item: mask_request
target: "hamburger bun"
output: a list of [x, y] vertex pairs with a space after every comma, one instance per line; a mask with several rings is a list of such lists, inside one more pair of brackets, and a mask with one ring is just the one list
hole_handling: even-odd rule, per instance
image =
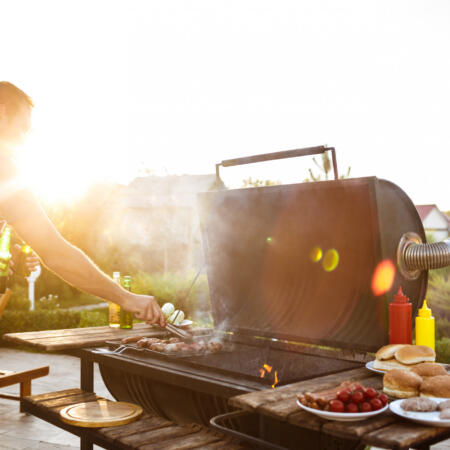
[[394, 358], [396, 351], [405, 345], [406, 344], [389, 344], [391, 345], [386, 345], [380, 348], [376, 353], [376, 359], [381, 360], [388, 360]]
[[420, 387], [420, 397], [433, 397], [450, 398], [450, 375], [441, 375], [439, 376], [430, 377], [423, 381]]
[[427, 346], [404, 345], [395, 352], [395, 359], [403, 364], [416, 364], [424, 362], [434, 362], [436, 357], [434, 350]]
[[416, 373], [421, 376], [424, 380], [429, 377], [437, 376], [442, 375], [449, 375], [445, 369], [442, 365], [435, 363], [425, 362], [427, 363], [421, 363], [416, 365], [409, 370]]
[[387, 371], [383, 378], [383, 391], [388, 395], [398, 398], [406, 398], [418, 396], [419, 392], [419, 388], [423, 380], [419, 375], [408, 370], [395, 369]]
[[399, 369], [410, 370], [410, 367], [399, 362], [394, 359], [381, 361], [377, 359], [376, 358], [373, 365], [374, 369], [385, 371], [391, 370], [394, 369]]

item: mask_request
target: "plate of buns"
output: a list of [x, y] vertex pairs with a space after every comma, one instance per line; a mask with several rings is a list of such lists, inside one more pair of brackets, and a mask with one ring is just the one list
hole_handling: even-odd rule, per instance
[[382, 347], [377, 351], [375, 360], [366, 363], [366, 368], [371, 371], [378, 373], [383, 374], [392, 369], [413, 370], [419, 365], [425, 363], [434, 363], [435, 375], [443, 375], [447, 374], [448, 365], [444, 364], [435, 363], [436, 356], [434, 350], [427, 346], [399, 344], [391, 344]]
[[389, 404], [390, 410], [395, 414], [409, 420], [422, 424], [443, 427], [450, 427], [450, 399], [446, 398], [432, 397], [434, 398], [421, 396], [419, 397], [411, 397], [407, 399], [394, 401]]

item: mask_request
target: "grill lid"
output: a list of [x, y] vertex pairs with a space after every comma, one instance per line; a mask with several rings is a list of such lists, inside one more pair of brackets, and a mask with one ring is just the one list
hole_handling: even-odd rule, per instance
[[[376, 295], [372, 286], [375, 270], [381, 262], [388, 260], [395, 266], [397, 245], [405, 232], [414, 231], [425, 240], [423, 227], [413, 203], [399, 187], [387, 181], [371, 177], [344, 180], [242, 189], [203, 193], [199, 195], [203, 241], [211, 296], [212, 312], [216, 327], [239, 333], [371, 351], [388, 342], [387, 305], [400, 285], [411, 300], [414, 312], [425, 296], [427, 277], [426, 271], [416, 280], [407, 280], [395, 269], [395, 278], [389, 292]], [[379, 289], [383, 283], [382, 277], [377, 284]]]

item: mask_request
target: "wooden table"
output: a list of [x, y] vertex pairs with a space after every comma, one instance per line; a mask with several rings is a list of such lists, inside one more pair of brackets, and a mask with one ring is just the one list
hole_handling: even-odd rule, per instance
[[422, 425], [401, 419], [390, 412], [386, 412], [367, 420], [355, 422], [341, 422], [325, 420], [300, 409], [296, 402], [296, 394], [308, 391], [315, 391], [335, 387], [345, 380], [360, 381], [365, 387], [372, 387], [378, 390], [382, 390], [382, 376], [374, 374], [363, 368], [359, 368], [335, 374], [321, 377], [296, 383], [271, 390], [267, 390], [246, 394], [231, 398], [228, 403], [235, 408], [248, 411], [302, 428], [312, 430], [347, 441], [354, 441], [361, 449], [366, 445], [396, 449], [417, 448], [426, 449], [431, 444], [450, 438], [450, 428], [441, 428]]
[[4, 340], [10, 342], [23, 345], [27, 345], [45, 351], [61, 351], [66, 352], [71, 350], [102, 345], [108, 340], [117, 340], [126, 337], [144, 335], [150, 337], [160, 337], [167, 334], [163, 329], [142, 323], [136, 323], [132, 330], [120, 329], [114, 329], [107, 326], [67, 329], [25, 332], [19, 333], [8, 333], [3, 336]]

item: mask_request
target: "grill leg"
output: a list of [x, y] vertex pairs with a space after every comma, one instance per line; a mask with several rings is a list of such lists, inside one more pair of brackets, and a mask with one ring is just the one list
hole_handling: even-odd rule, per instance
[[87, 392], [94, 392], [94, 363], [86, 358], [80, 358], [80, 367], [81, 371], [80, 376], [80, 388]]
[[80, 450], [93, 450], [93, 443], [86, 437], [81, 437], [80, 440]]

